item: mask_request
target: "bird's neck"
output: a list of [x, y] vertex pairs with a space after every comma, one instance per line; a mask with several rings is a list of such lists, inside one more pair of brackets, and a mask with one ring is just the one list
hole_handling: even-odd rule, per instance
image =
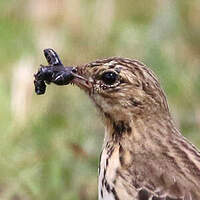
[[118, 116], [111, 117], [107, 114], [104, 121], [105, 123], [105, 133], [104, 144], [105, 146], [107, 142], [118, 143], [122, 143], [122, 142], [127, 140], [131, 141], [132, 144], [136, 142], [141, 144], [145, 142], [147, 140], [151, 140], [153, 136], [154, 137], [170, 137], [169, 133], [170, 134], [179, 134], [177, 130], [173, 127], [175, 127], [172, 119], [170, 115], [168, 113], [164, 115], [147, 116], [145, 117], [143, 116], [136, 118], [133, 116], [121, 118], [118, 118]]

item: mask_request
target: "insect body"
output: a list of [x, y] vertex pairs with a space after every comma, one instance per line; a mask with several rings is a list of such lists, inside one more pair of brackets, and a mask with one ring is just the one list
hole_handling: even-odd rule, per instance
[[37, 73], [34, 75], [35, 79], [34, 81], [35, 89], [36, 94], [40, 95], [45, 93], [46, 89], [46, 84], [50, 84], [51, 82], [58, 85], [66, 85], [70, 83], [73, 79], [74, 78], [73, 73], [73, 72], [77, 70], [73, 67], [64, 67], [59, 57], [56, 52], [52, 49], [45, 49], [44, 52], [45, 57], [49, 65], [50, 66], [45, 66], [41, 65], [41, 66]]

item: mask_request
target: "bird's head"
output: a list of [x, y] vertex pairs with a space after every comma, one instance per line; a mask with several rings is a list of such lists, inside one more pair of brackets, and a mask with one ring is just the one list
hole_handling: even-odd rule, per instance
[[169, 114], [167, 102], [164, 94], [157, 79], [151, 70], [141, 63], [139, 61], [122, 58], [115, 57], [102, 60], [98, 60], [85, 65], [79, 66], [78, 65], [76, 73], [77, 77], [73, 81], [74, 85], [75, 84], [85, 91], [89, 95], [105, 118], [115, 121], [128, 120], [131, 118], [147, 118], [152, 117], [155, 113], [155, 115], [160, 117], [162, 114], [167, 115]]

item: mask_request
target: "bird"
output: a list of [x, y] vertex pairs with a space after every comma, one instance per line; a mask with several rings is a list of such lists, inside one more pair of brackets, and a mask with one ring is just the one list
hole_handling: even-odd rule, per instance
[[98, 200], [200, 200], [200, 151], [190, 142], [184, 137], [176, 127], [173, 119], [170, 113], [166, 96], [161, 86], [157, 77], [152, 70], [140, 61], [132, 59], [117, 57], [110, 57], [112, 58], [101, 59], [85, 64], [77, 66], [73, 69], [73, 78], [70, 83], [77, 86], [85, 92], [93, 102], [100, 114], [105, 127], [105, 133], [99, 161], [98, 175]]
[[102, 117], [105, 127], [105, 134], [99, 163], [98, 196], [99, 200], [200, 200], [200, 153], [198, 149], [184, 137], [176, 127], [170, 112], [165, 94], [159, 83], [158, 79], [151, 69], [146, 66], [141, 62], [131, 59], [115, 57], [99, 60], [83, 65], [77, 66], [76, 71], [77, 76], [71, 82], [86, 92], [95, 105]]

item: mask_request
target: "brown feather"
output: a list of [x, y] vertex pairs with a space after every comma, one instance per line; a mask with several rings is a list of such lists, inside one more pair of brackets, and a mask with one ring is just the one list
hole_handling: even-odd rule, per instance
[[[90, 97], [102, 115], [105, 126], [105, 137], [100, 161], [99, 188], [99, 199], [108, 200], [127, 200], [131, 199], [140, 200], [196, 200], [200, 199], [200, 153], [193, 145], [184, 138], [176, 128], [170, 114], [165, 94], [161, 88], [157, 78], [150, 69], [138, 61], [124, 58], [115, 57], [97, 61], [84, 65], [78, 67], [77, 73], [86, 80], [84, 84], [75, 78], [73, 82], [83, 89]], [[111, 85], [105, 84], [102, 79], [102, 74], [106, 72], [112, 72], [116, 74], [117, 80]]]

